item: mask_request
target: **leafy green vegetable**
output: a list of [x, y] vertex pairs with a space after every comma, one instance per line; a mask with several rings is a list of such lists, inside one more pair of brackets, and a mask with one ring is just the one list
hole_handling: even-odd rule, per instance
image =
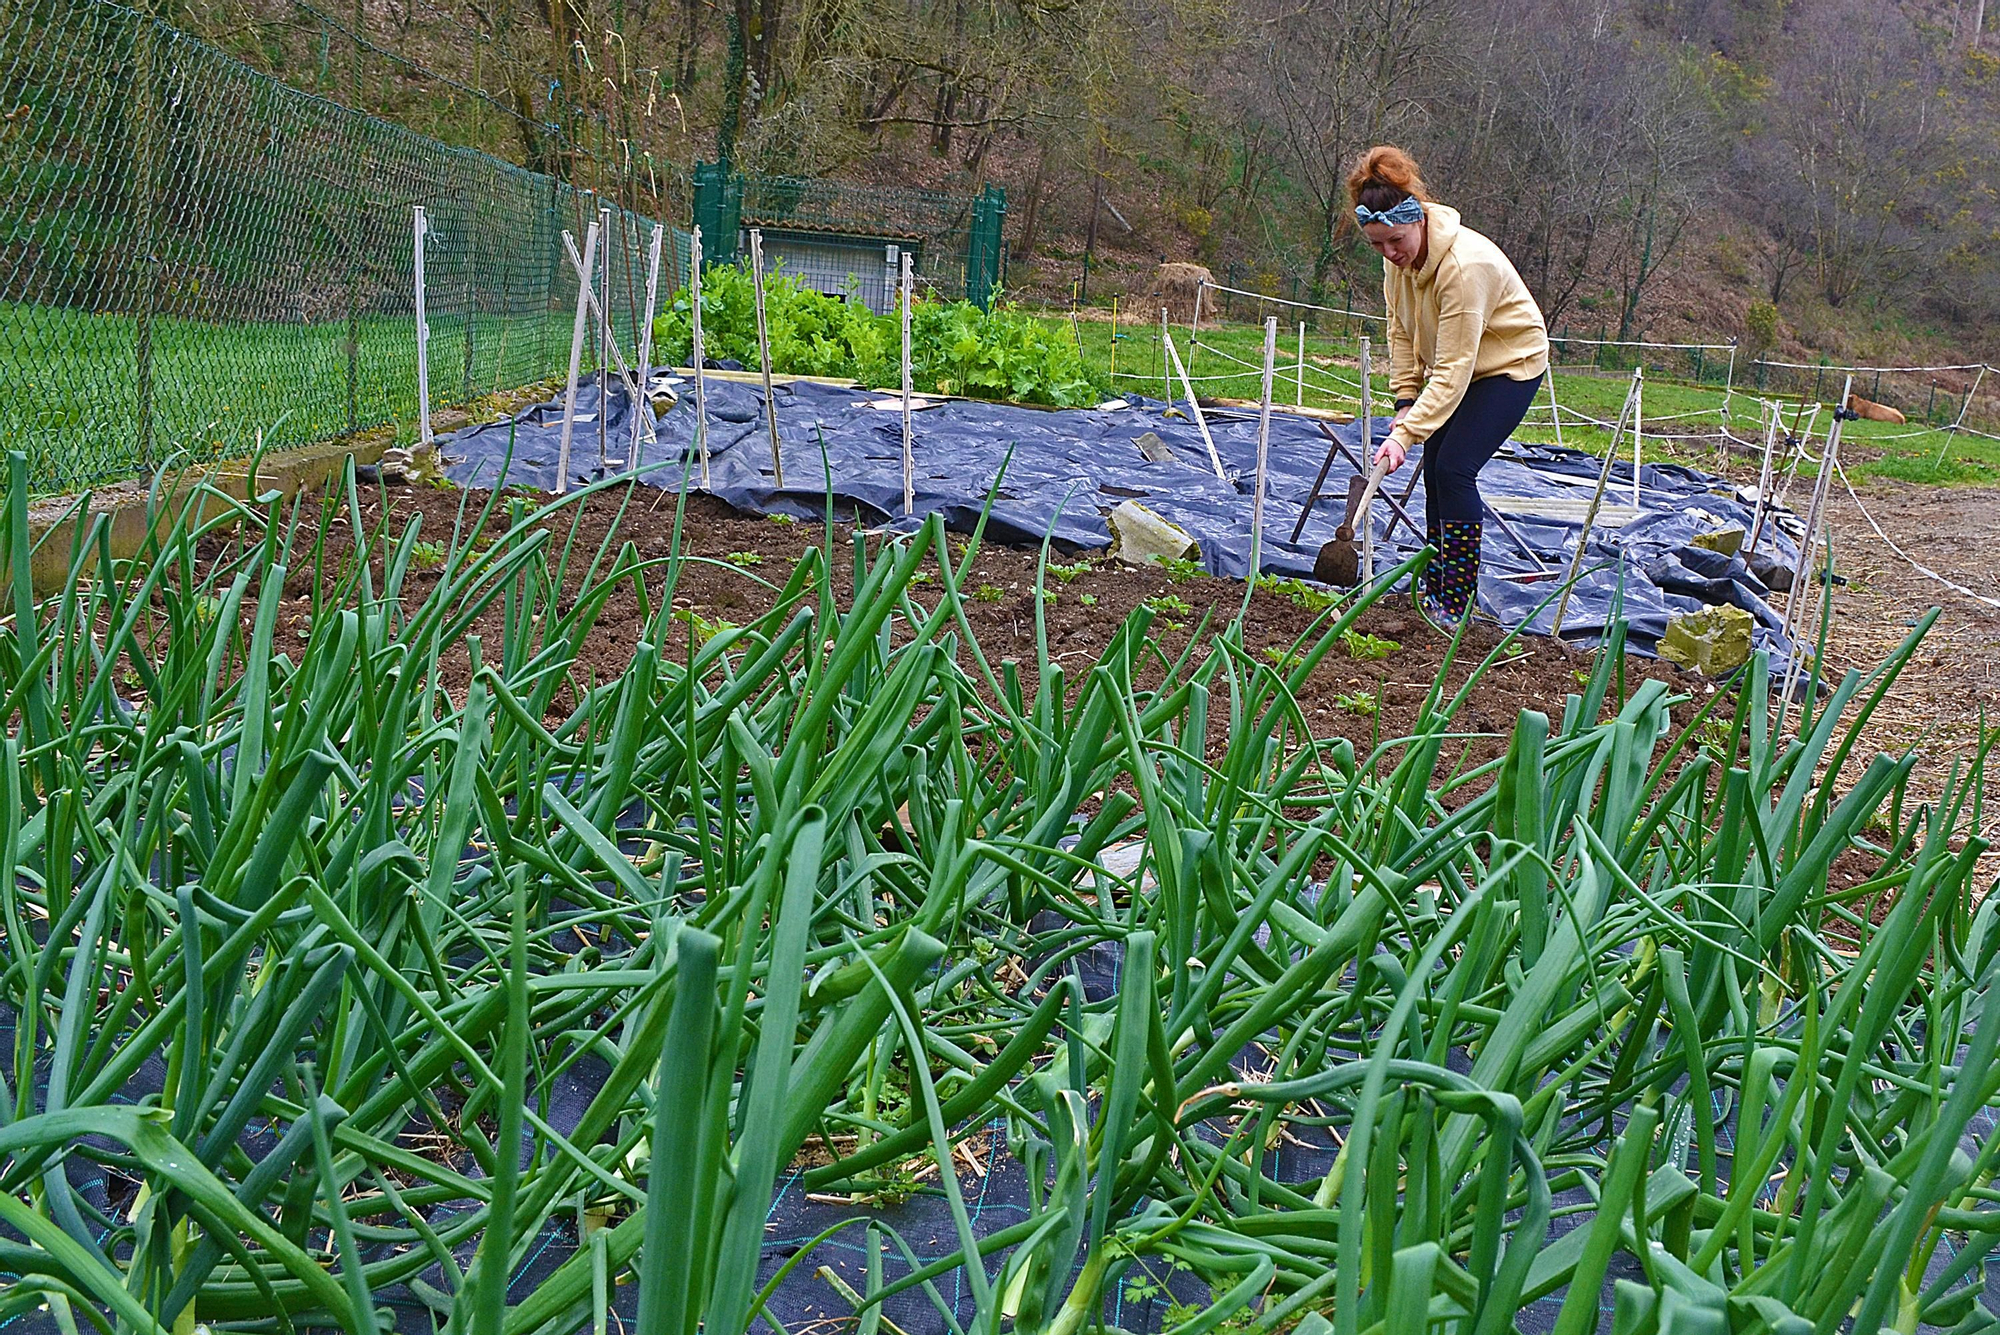
[[[1073, 408], [1099, 402], [1110, 393], [1106, 382], [1086, 365], [1073, 342], [1011, 304], [996, 300], [988, 311], [963, 300], [952, 302], [918, 301], [912, 306], [912, 382], [918, 391]], [[774, 273], [766, 277], [766, 318], [774, 373], [851, 378], [873, 387], [901, 388], [900, 329], [897, 317], [873, 314], [858, 300], [827, 295], [805, 285], [799, 276]], [[759, 366], [753, 283], [745, 266], [711, 268], [703, 273], [703, 328], [706, 356]], [[662, 357], [683, 365], [692, 354], [692, 303], [684, 288], [655, 321], [655, 341]]]

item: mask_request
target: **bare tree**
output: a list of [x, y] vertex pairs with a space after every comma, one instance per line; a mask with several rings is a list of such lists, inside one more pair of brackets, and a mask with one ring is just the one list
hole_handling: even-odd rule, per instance
[[1935, 183], [1953, 129], [1944, 79], [1933, 52], [1897, 10], [1862, 0], [1826, 0], [1797, 12], [1771, 104], [1775, 149], [1798, 191], [1812, 243], [1812, 258], [1821, 295], [1830, 306], [1842, 306], [1865, 280], [1893, 286], [1907, 261], [1924, 249], [1924, 222], [1937, 206]]
[[1432, 106], [1449, 101], [1462, 66], [1452, 32], [1465, 15], [1462, 0], [1360, 0], [1332, 7], [1286, 0], [1262, 17], [1262, 43], [1272, 121], [1281, 129], [1286, 152], [1298, 178], [1315, 206], [1316, 229], [1311, 277], [1314, 290], [1323, 292], [1335, 259], [1335, 244], [1348, 211], [1344, 174], [1355, 155], [1374, 142], [1420, 132]]
[[1636, 52], [1624, 84], [1630, 110], [1626, 150], [1621, 159], [1622, 191], [1618, 204], [1624, 234], [1612, 253], [1611, 272], [1620, 298], [1619, 339], [1631, 338], [1645, 289], [1671, 257], [1701, 206], [1704, 190], [1713, 173], [1711, 158], [1715, 127], [1697, 91], [1672, 56], [1653, 56], [1642, 48]]

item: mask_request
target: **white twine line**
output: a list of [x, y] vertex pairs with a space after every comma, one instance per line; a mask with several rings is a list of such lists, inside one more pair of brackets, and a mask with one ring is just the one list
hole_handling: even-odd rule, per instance
[[1973, 591], [1921, 563], [1902, 549], [1884, 530], [1866, 508], [1837, 458], [1832, 465], [1858, 510], [1879, 539], [1893, 552], [1917, 571], [1957, 593], [1994, 609], [2000, 609], [2000, 601]]
[[1637, 340], [1605, 340], [1562, 335], [1549, 337], [1548, 341], [1553, 344], [1581, 344], [1589, 346], [1637, 347], [1667, 350], [1730, 350], [1737, 344], [1676, 343], [1656, 342]]
[[[1231, 287], [1206, 280], [1198, 280], [1198, 292], [1203, 289], [1223, 292], [1301, 309], [1306, 309], [1386, 323], [1387, 316], [1282, 298]], [[1257, 368], [1261, 375], [1262, 368], [1260, 363]]]
[[[1736, 439], [1725, 430], [1709, 433], [1659, 432], [1645, 430], [1634, 434], [1640, 434], [1647, 439], [1667, 441], [1709, 441], [1726, 438]], [[1562, 405], [1559, 410], [1562, 416], [1594, 426], [1607, 431], [1615, 430], [1614, 423], [1590, 415], [1567, 405]], [[1668, 419], [1646, 419], [1651, 421], [1672, 420]], [[1539, 420], [1532, 425], [1543, 425]]]
[[1824, 371], [1846, 374], [1877, 373], [1918, 373], [1973, 370], [1978, 371], [1993, 369], [1984, 363], [1922, 366], [1850, 366], [1831, 364], [1804, 364], [1762, 359], [1756, 359], [1750, 364], [1789, 369]]
[[[1274, 374], [1295, 376], [1303, 372], [1359, 390], [1359, 380], [1349, 380], [1315, 364], [1278, 363], [1274, 368]], [[1219, 346], [1196, 340], [1194, 346], [1247, 368], [1244, 374], [1261, 374], [1262, 366], [1239, 357]], [[1232, 375], [1216, 378], [1236, 378]]]

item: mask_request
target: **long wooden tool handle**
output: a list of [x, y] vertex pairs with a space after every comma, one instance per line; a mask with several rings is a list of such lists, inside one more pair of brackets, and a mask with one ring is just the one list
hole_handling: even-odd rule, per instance
[[1373, 530], [1369, 515], [1370, 506], [1377, 491], [1390, 470], [1388, 458], [1378, 458], [1372, 467], [1358, 505], [1356, 518], [1362, 537], [1362, 578], [1365, 583], [1373, 580]]

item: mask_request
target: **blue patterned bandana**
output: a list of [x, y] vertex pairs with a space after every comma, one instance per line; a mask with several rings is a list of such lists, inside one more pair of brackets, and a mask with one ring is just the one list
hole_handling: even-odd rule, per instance
[[1360, 204], [1355, 205], [1355, 214], [1359, 225], [1373, 223], [1394, 226], [1420, 222], [1424, 216], [1422, 205], [1414, 196], [1406, 196], [1401, 202], [1386, 210], [1374, 210]]

